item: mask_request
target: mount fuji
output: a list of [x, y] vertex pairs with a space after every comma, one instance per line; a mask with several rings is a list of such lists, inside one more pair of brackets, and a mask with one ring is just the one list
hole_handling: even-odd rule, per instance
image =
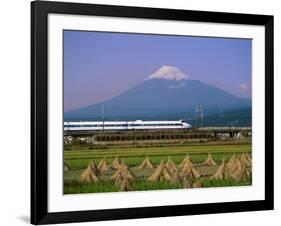
[[102, 107], [105, 106], [105, 118], [108, 120], [134, 120], [141, 119], [145, 120], [154, 119], [159, 119], [167, 120], [194, 117], [195, 107], [200, 104], [204, 106], [204, 113], [213, 114], [232, 111], [236, 109], [251, 108], [251, 100], [238, 97], [224, 90], [213, 85], [202, 82], [198, 80], [194, 80], [176, 67], [172, 66], [163, 66], [151, 75], [145, 80], [132, 88], [108, 100], [85, 107], [64, 113], [65, 119], [89, 119], [101, 120], [102, 116]]

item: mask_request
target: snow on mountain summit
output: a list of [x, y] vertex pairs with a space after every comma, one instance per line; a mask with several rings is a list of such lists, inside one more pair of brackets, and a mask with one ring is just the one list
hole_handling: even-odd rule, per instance
[[177, 68], [178, 67], [172, 66], [162, 66], [162, 67], [148, 77], [148, 79], [157, 79], [174, 80], [178, 80], [176, 81], [183, 80], [188, 80], [189, 78], [189, 76], [188, 76]]

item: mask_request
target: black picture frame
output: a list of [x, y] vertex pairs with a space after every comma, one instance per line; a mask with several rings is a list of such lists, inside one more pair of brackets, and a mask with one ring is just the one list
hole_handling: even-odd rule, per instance
[[[44, 224], [78, 222], [123, 219], [158, 217], [203, 214], [265, 210], [272, 210], [274, 206], [273, 141], [274, 122], [273, 115], [274, 102], [273, 101], [273, 89], [274, 85], [273, 78], [273, 16], [215, 12], [198, 11], [167, 9], [133, 7], [72, 3], [52, 2], [36, 1], [31, 3], [31, 224]], [[256, 201], [231, 202], [198, 204], [165, 206], [134, 208], [99, 210], [64, 212], [60, 212], [52, 213], [48, 212], [48, 186], [47, 160], [48, 154], [47, 150], [48, 144], [48, 78], [47, 74], [48, 70], [47, 41], [48, 13], [84, 15], [107, 16], [134, 18], [141, 18], [186, 21], [192, 21], [234, 24], [263, 25], [265, 29], [265, 122], [265, 199]]]

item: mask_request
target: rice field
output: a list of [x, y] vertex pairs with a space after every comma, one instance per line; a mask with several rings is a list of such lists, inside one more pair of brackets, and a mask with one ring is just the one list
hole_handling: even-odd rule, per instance
[[[121, 148], [115, 148], [84, 150], [64, 150], [64, 160], [68, 167], [64, 172], [64, 194], [84, 193], [107, 192], [115, 192], [120, 191], [120, 184], [116, 185], [116, 182], [110, 178], [119, 170], [111, 167], [112, 164], [116, 157], [128, 167], [129, 173], [134, 176], [125, 190], [139, 191], [146, 190], [173, 189], [184, 188], [183, 180], [178, 180], [173, 183], [165, 179], [150, 181], [147, 179], [157, 172], [157, 167], [161, 164], [161, 160], [165, 163], [170, 159], [177, 167], [181, 164], [187, 153], [188, 154], [195, 170], [200, 174], [200, 179], [190, 177], [188, 180], [191, 187], [197, 180], [201, 183], [200, 187], [236, 186], [251, 185], [251, 176], [238, 181], [232, 178], [222, 179], [224, 180], [211, 179], [211, 176], [215, 174], [224, 159], [227, 163], [234, 154], [237, 156], [247, 152], [251, 156], [251, 144], [238, 144], [234, 145], [220, 144], [212, 145], [202, 144], [196, 145], [167, 147]], [[80, 176], [87, 168], [92, 161], [94, 165], [98, 166], [103, 159], [107, 161], [108, 169], [97, 177], [99, 181], [81, 181]], [[140, 169], [139, 167], [144, 161], [147, 155], [151, 164], [155, 166], [154, 168], [146, 168]], [[203, 163], [208, 157], [208, 152], [217, 165], [213, 166], [204, 165]]]

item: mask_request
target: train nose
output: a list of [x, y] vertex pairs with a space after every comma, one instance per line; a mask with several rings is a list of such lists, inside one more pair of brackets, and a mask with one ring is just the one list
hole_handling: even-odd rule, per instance
[[183, 124], [184, 128], [191, 128], [191, 125], [187, 124], [189, 123], [185, 123]]

